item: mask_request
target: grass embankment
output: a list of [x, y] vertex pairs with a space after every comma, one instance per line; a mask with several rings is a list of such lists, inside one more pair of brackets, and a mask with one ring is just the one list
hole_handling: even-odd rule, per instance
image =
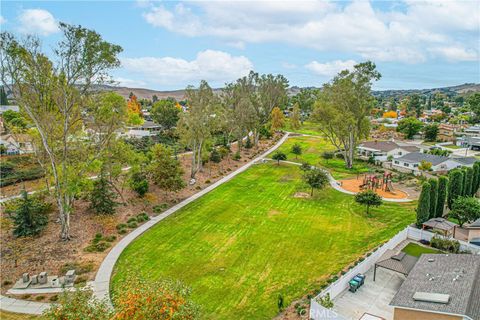
[[339, 192], [329, 187], [315, 193], [314, 198], [304, 197], [309, 190], [302, 182], [299, 168], [293, 165], [268, 163], [256, 165], [192, 203], [143, 234], [124, 251], [116, 266], [112, 284], [113, 292], [118, 283], [130, 273], [139, 273], [148, 279], [168, 278], [180, 280], [193, 288], [192, 299], [201, 306], [204, 319], [262, 319], [271, 318], [277, 314], [277, 297], [282, 293], [287, 304], [319, 288], [331, 275], [339, 272], [374, 247], [387, 240], [414, 220], [414, 203], [406, 204], [386, 203], [380, 207], [372, 209], [369, 217], [365, 213], [365, 208], [356, 204], [351, 196]]
[[[329, 170], [332, 175], [335, 179], [344, 179], [354, 175], [364, 173], [370, 170], [366, 162], [362, 161], [355, 161], [353, 169], [346, 169], [344, 160], [336, 157], [328, 160], [321, 157], [323, 152], [332, 152], [336, 150], [336, 147], [331, 144], [328, 140], [320, 137], [306, 136], [301, 136], [299, 137], [292, 137], [283, 143], [278, 150], [285, 153], [288, 161], [296, 162], [300, 163], [307, 162], [312, 165], [318, 165]], [[292, 146], [297, 142], [302, 148], [302, 155], [297, 156], [291, 152]]]

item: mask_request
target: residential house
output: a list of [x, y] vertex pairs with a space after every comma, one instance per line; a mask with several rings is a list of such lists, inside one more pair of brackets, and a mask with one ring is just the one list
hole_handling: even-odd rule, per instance
[[477, 160], [473, 157], [465, 158], [454, 158], [429, 154], [420, 152], [412, 152], [400, 157], [393, 160], [392, 164], [392, 168], [405, 172], [410, 172], [417, 175], [421, 173], [419, 167], [422, 161], [428, 162], [432, 164], [431, 171], [440, 173], [444, 173], [455, 168], [463, 166], [472, 167]]
[[466, 234], [468, 243], [469, 242], [475, 240], [475, 242], [479, 242], [480, 240], [480, 218], [475, 221], [474, 222], [463, 225], [463, 229], [466, 230], [467, 234]]
[[370, 157], [374, 157], [375, 160], [385, 162], [390, 156], [396, 158], [411, 152], [417, 152], [421, 149], [415, 146], [400, 145], [393, 141], [368, 141], [361, 144], [357, 147], [357, 153], [359, 157], [366, 160], [370, 158]]
[[472, 126], [464, 129], [463, 133], [468, 136], [480, 137], [480, 124]]
[[465, 128], [463, 131], [463, 136], [462, 137], [457, 139], [457, 145], [460, 146], [472, 149], [473, 150], [480, 150], [480, 125], [475, 125]]
[[393, 320], [480, 320], [480, 255], [466, 254], [423, 254], [409, 273], [390, 303], [394, 310]]
[[146, 120], [144, 122], [142, 126], [131, 127], [127, 127], [128, 131], [127, 131], [126, 135], [133, 138], [138, 138], [156, 136], [161, 130], [161, 125], [157, 124], [152, 121]]
[[447, 124], [443, 123], [438, 126], [439, 131], [438, 129], [437, 139], [438, 141], [447, 142], [455, 142], [456, 136], [455, 137], [456, 131], [456, 126], [449, 124]]
[[33, 153], [34, 151], [32, 139], [29, 135], [25, 134], [8, 134], [0, 137], [0, 144], [5, 148], [5, 153], [9, 155], [20, 154]]

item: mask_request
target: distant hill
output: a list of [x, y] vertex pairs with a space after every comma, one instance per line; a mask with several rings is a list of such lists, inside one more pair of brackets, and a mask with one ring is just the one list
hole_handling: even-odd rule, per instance
[[[449, 93], [454, 95], [457, 94], [463, 94], [471, 92], [480, 92], [480, 84], [467, 83], [461, 85], [446, 87], [427, 89], [390, 90], [373, 91], [375, 96], [389, 97], [390, 96], [406, 96], [415, 93], [426, 94], [438, 92]], [[160, 99], [164, 99], [169, 97], [174, 98], [177, 100], [183, 100], [185, 95], [185, 89], [177, 90], [163, 91], [141, 88], [135, 88], [112, 86], [103, 86], [97, 89], [104, 90], [113, 91], [121, 95], [126, 98], [128, 98], [131, 92], [136, 95], [140, 99], [151, 99], [154, 94]], [[302, 88], [295, 86], [288, 88], [288, 94], [291, 96], [297, 94]], [[219, 92], [223, 89], [214, 89], [215, 92]]]
[[432, 94], [438, 92], [444, 93], [450, 96], [453, 96], [459, 94], [465, 94], [473, 92], [480, 92], [480, 84], [468, 83], [460, 85], [447, 87], [427, 89], [419, 89], [397, 90], [389, 90], [375, 91], [372, 93], [376, 96], [384, 97], [384, 98], [392, 96], [407, 96], [415, 93], [419, 94], [426, 95]]
[[[373, 91], [374, 96], [386, 98], [393, 96], [398, 97], [407, 96], [415, 93], [424, 94], [429, 94], [437, 92], [442, 92], [449, 95], [464, 94], [471, 92], [480, 92], [480, 84], [468, 83], [461, 85], [446, 87], [427, 89], [390, 90]], [[112, 91], [117, 93], [127, 99], [131, 93], [135, 94], [139, 99], [151, 99], [154, 94], [160, 99], [164, 99], [169, 97], [174, 98], [177, 100], [183, 100], [185, 96], [185, 89], [176, 90], [162, 91], [143, 88], [135, 88], [116, 86], [102, 85], [104, 86], [97, 86], [94, 90], [103, 91]], [[297, 86], [293, 86], [288, 89], [288, 95], [291, 96], [296, 95], [302, 88]], [[216, 88], [214, 92], [220, 93], [222, 88]], [[11, 99], [11, 93], [7, 92], [9, 99]], [[315, 87], [307, 87], [311, 89]]]

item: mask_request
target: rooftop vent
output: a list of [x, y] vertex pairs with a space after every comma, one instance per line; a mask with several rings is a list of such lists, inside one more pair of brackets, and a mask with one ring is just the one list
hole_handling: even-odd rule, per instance
[[434, 258], [430, 258], [429, 257], [428, 262], [433, 262], [436, 260]]
[[416, 301], [430, 302], [433, 303], [447, 304], [449, 301], [450, 296], [447, 294], [432, 293], [424, 292], [415, 292], [412, 298]]
[[393, 260], [402, 261], [403, 257], [404, 258], [406, 254], [405, 252], [401, 252], [396, 255], [392, 256], [392, 258]]

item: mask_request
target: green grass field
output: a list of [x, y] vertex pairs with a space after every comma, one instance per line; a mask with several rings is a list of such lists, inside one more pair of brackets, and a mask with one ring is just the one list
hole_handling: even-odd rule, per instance
[[402, 249], [402, 251], [409, 255], [416, 257], [420, 257], [423, 254], [438, 254], [443, 252], [433, 248], [428, 248], [414, 243], [410, 243]]
[[319, 131], [318, 127], [319, 126], [314, 123], [309, 121], [304, 121], [303, 123], [299, 129], [293, 129], [291, 126], [289, 119], [288, 118], [286, 122], [285, 129], [286, 131], [298, 133], [311, 135], [316, 136], [323, 136], [323, 134]]
[[339, 272], [370, 249], [389, 239], [414, 220], [414, 203], [406, 204], [386, 203], [366, 216], [364, 208], [354, 203], [353, 197], [339, 192], [329, 187], [316, 193], [313, 198], [301, 198], [297, 192], [308, 192], [308, 188], [302, 183], [300, 169], [295, 165], [269, 163], [256, 165], [187, 206], [143, 234], [123, 252], [116, 266], [112, 284], [112, 291], [127, 274], [137, 272], [149, 279], [168, 278], [181, 280], [193, 289], [192, 299], [200, 305], [205, 319], [270, 319], [277, 314], [277, 299], [280, 292], [288, 303], [318, 289], [331, 275]]
[[[348, 169], [345, 167], [345, 163], [343, 159], [334, 158], [329, 160], [326, 160], [321, 157], [322, 153], [326, 151], [333, 151], [337, 149], [328, 140], [319, 137], [305, 136], [300, 136], [298, 137], [292, 137], [288, 139], [282, 144], [278, 150], [285, 153], [288, 161], [296, 162], [300, 163], [307, 162], [312, 165], [318, 165], [328, 169], [335, 179], [343, 179], [359, 173], [364, 173], [369, 171], [368, 165], [362, 161], [355, 161], [353, 169]], [[292, 146], [297, 142], [302, 148], [302, 154], [298, 157], [291, 152]], [[269, 155], [271, 156], [276, 151]]]

